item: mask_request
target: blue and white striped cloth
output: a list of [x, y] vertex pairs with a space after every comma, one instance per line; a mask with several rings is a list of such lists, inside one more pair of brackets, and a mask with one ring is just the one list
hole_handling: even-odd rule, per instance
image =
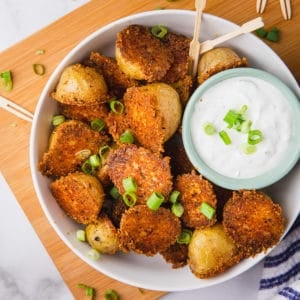
[[264, 260], [264, 266], [260, 283], [258, 296], [258, 300], [300, 300], [300, 214], [289, 232], [282, 241]]

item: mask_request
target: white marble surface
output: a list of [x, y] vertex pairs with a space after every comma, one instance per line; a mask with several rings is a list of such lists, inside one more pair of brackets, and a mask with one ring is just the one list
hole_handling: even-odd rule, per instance
[[[1, 238], [0, 259], [0, 299], [21, 300], [30, 299], [44, 299], [67, 300], [72, 298], [61, 277], [28, 221], [9, 188], [0, 175], [0, 234]], [[79, 6], [89, 1], [86, 0], [0, 0], [0, 51], [4, 50]], [[162, 300], [188, 299], [233, 300], [237, 299], [252, 300], [257, 298], [257, 291], [262, 265], [261, 263], [244, 274], [225, 283], [213, 287], [181, 293], [171, 293], [163, 297]], [[19, 233], [12, 236], [11, 232]]]

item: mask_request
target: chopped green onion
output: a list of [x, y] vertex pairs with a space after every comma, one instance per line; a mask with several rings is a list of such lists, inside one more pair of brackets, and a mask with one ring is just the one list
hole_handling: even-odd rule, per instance
[[212, 207], [212, 206], [205, 202], [202, 202], [199, 208], [200, 212], [204, 215], [209, 219], [212, 219], [215, 213], [215, 208]]
[[248, 107], [247, 105], [243, 105], [240, 110], [239, 113], [242, 114], [243, 114], [247, 111]]
[[81, 150], [75, 153], [75, 157], [82, 161], [83, 160], [87, 159], [91, 154], [91, 150], [87, 149], [82, 149], [84, 150]]
[[92, 155], [89, 157], [89, 161], [91, 165], [91, 166], [95, 167], [95, 168], [100, 166], [101, 164], [100, 158], [97, 154], [93, 154], [95, 155]]
[[95, 261], [99, 260], [101, 255], [100, 256], [100, 252], [97, 250], [93, 248], [92, 248], [88, 251], [87, 255], [89, 258]]
[[262, 27], [263, 28], [260, 28], [255, 31], [258, 36], [262, 38], [263, 38], [267, 35], [267, 31]]
[[137, 198], [136, 194], [133, 192], [125, 192], [122, 196], [122, 198], [124, 202], [128, 207], [132, 207], [136, 204]]
[[251, 145], [255, 145], [259, 143], [263, 140], [263, 135], [261, 131], [259, 130], [250, 130], [248, 133], [248, 143]]
[[46, 69], [44, 65], [42, 64], [37, 63], [32, 65], [34, 73], [37, 75], [41, 76], [45, 74]]
[[231, 140], [229, 136], [225, 130], [223, 130], [219, 132], [219, 135], [225, 144], [226, 145], [227, 145], [231, 144]]
[[116, 291], [112, 289], [109, 289], [105, 291], [104, 296], [105, 300], [117, 300], [119, 299], [119, 295]]
[[56, 115], [54, 116], [53, 116], [52, 120], [52, 124], [53, 126], [57, 126], [63, 123], [64, 121], [65, 123], [65, 116], [63, 115]]
[[215, 132], [216, 131], [214, 125], [211, 123], [205, 123], [204, 126], [204, 132], [208, 135], [213, 135]]
[[233, 110], [229, 110], [223, 119], [228, 125], [227, 127], [230, 128], [232, 128], [235, 123], [238, 118], [239, 120], [240, 114]]
[[86, 295], [90, 297], [91, 300], [94, 299], [95, 293], [95, 292], [94, 288], [91, 287], [87, 285], [80, 283], [76, 285], [78, 286], [77, 287], [85, 289], [85, 291]]
[[279, 35], [279, 31], [278, 29], [276, 30], [272, 30], [268, 32], [265, 38], [270, 41], [274, 42], [278, 42], [280, 37]]
[[86, 234], [84, 230], [77, 230], [76, 233], [76, 239], [81, 242], [86, 242]]
[[122, 143], [126, 143], [130, 144], [134, 143], [134, 139], [135, 140], [133, 135], [131, 131], [128, 128], [122, 135], [121, 133], [120, 140]]
[[178, 217], [181, 217], [182, 216], [184, 212], [184, 208], [181, 203], [177, 202], [177, 203], [172, 204], [171, 210], [174, 215]]
[[250, 131], [252, 123], [250, 120], [247, 120], [243, 122], [240, 127], [240, 131], [243, 133], [248, 133]]
[[11, 71], [9, 70], [7, 71], [5, 71], [0, 73], [1, 83], [2, 88], [6, 91], [11, 91], [13, 87], [13, 83]]
[[165, 26], [161, 25], [156, 25], [151, 28], [151, 32], [155, 37], [159, 38], [163, 38], [168, 32], [167, 28]]
[[124, 110], [124, 104], [121, 102], [117, 100], [111, 100], [109, 103], [111, 111], [112, 111], [117, 114], [122, 114]]
[[192, 236], [192, 231], [188, 229], [183, 229], [178, 238], [177, 239], [177, 243], [180, 244], [189, 244]]
[[125, 192], [136, 192], [137, 190], [137, 185], [133, 177], [127, 177], [129, 178], [124, 178], [122, 181], [123, 189], [124, 187]]
[[117, 200], [120, 196], [120, 194], [116, 186], [114, 186], [110, 189], [109, 193], [113, 198], [113, 199]]
[[111, 147], [107, 145], [102, 146], [99, 150], [98, 153], [101, 159], [102, 164], [104, 163], [105, 159], [106, 159], [108, 154], [111, 149]]
[[148, 199], [146, 203], [148, 207], [152, 210], [156, 210], [159, 209], [159, 208], [164, 201], [164, 197], [161, 193], [157, 192], [153, 192]]
[[256, 152], [256, 146], [254, 145], [249, 145], [248, 143], [244, 143], [246, 144], [242, 144], [240, 147], [240, 150], [244, 153], [248, 155], [252, 154]]
[[39, 49], [35, 51], [36, 56], [37, 55], [40, 55], [45, 54], [45, 50], [43, 49]]
[[92, 175], [90, 174], [93, 174], [95, 171], [95, 166], [92, 165], [89, 159], [88, 159], [82, 164], [81, 168], [84, 173]]
[[180, 192], [176, 190], [173, 190], [169, 197], [169, 202], [173, 203], [173, 204], [177, 202], [178, 198], [179, 198]]
[[102, 119], [96, 118], [92, 120], [90, 124], [91, 128], [96, 131], [100, 132], [105, 126], [106, 125], [104, 121]]

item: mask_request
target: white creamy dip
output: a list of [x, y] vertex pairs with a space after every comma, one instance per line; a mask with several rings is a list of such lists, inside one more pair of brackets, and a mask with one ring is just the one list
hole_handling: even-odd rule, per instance
[[[224, 80], [205, 91], [201, 98], [196, 104], [191, 120], [191, 128], [192, 140], [199, 155], [209, 167], [221, 174], [227, 176], [234, 178], [249, 178], [254, 177], [272, 169], [279, 161], [287, 150], [292, 130], [292, 113], [282, 93], [275, 87], [269, 83], [261, 79], [245, 76], [243, 77], [236, 77]], [[256, 151], [251, 154], [245, 154], [241, 149], [241, 145], [247, 143], [248, 135], [237, 131], [238, 130], [226, 128], [228, 124], [222, 120], [229, 110], [239, 111], [243, 105], [247, 106], [246, 116], [252, 121], [251, 129], [257, 129], [261, 131], [263, 135], [263, 140], [256, 145]], [[225, 129], [231, 139], [231, 144], [226, 145], [220, 137], [218, 132]], [[217, 132], [212, 135], [207, 135], [203, 128], [208, 122], [213, 124]]]

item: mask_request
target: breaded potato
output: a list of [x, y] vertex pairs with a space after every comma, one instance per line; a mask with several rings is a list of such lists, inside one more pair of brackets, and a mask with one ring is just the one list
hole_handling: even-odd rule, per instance
[[56, 100], [61, 103], [81, 106], [79, 105], [87, 106], [85, 105], [98, 104], [107, 101], [108, 97], [107, 93], [108, 89], [105, 81], [102, 74], [101, 74], [91, 67], [84, 66], [78, 63], [78, 64], [71, 65], [65, 68], [61, 75], [58, 83], [54, 92], [51, 93], [51, 96]]
[[186, 75], [185, 77], [171, 84], [170, 85], [176, 90], [179, 95], [182, 106], [183, 108], [186, 105], [192, 93], [194, 84], [193, 78], [189, 75]]
[[111, 200], [112, 202], [112, 206], [111, 211], [109, 216], [115, 226], [118, 228], [120, 227], [120, 224], [123, 213], [129, 208], [124, 202], [121, 196], [119, 198], [115, 200]]
[[137, 204], [145, 204], [150, 195], [154, 192], [159, 192], [165, 197], [165, 201], [167, 201], [169, 195], [172, 190], [172, 177], [170, 167], [169, 158], [167, 157], [161, 158], [154, 154], [150, 150], [131, 144], [133, 145], [124, 145], [113, 151], [109, 155], [107, 161], [109, 176], [121, 195], [125, 192], [122, 182], [124, 178], [132, 177], [135, 181], [137, 185], [137, 189], [136, 193], [137, 199]]
[[168, 248], [164, 251], [160, 252], [161, 256], [162, 255], [166, 262], [172, 264], [172, 268], [175, 269], [183, 267], [187, 265], [188, 251], [188, 246], [187, 244], [183, 244], [175, 243]]
[[226, 232], [229, 236], [243, 251], [245, 256], [253, 256], [260, 252], [265, 251], [278, 243], [285, 229], [285, 219], [282, 213], [281, 207], [273, 202], [271, 198], [262, 192], [251, 190], [245, 190], [238, 192], [234, 192], [231, 198], [225, 204], [223, 212], [223, 225]]
[[50, 137], [48, 151], [44, 153], [38, 167], [41, 173], [48, 176], [62, 176], [80, 169], [83, 162], [87, 159], [89, 155], [98, 153], [99, 148], [109, 141], [109, 137], [91, 129], [88, 125], [80, 121], [73, 120], [69, 120], [55, 127]]
[[131, 208], [130, 208], [123, 214], [120, 225], [119, 233], [120, 247], [124, 252], [133, 251], [140, 254], [144, 254], [148, 256], [152, 256], [167, 249], [171, 245], [175, 243], [181, 231], [181, 225], [179, 219], [168, 209], [161, 207], [155, 211], [150, 209], [145, 205], [137, 205]]
[[91, 105], [82, 106], [66, 104], [59, 103], [59, 105], [58, 105], [60, 113], [69, 119], [72, 119], [81, 121], [89, 123], [95, 119], [98, 118], [104, 120], [105, 120], [106, 117], [108, 113], [108, 109], [106, 103], [95, 104]]
[[174, 83], [184, 78], [188, 74], [189, 64], [189, 51], [191, 39], [183, 35], [178, 34], [170, 32], [168, 32], [162, 41], [172, 52], [174, 60], [170, 68], [167, 72], [165, 76], [160, 80], [167, 83]]
[[82, 172], [76, 172], [74, 173], [70, 173], [66, 176], [63, 176], [52, 182], [50, 186], [52, 194], [65, 213], [78, 223], [84, 224], [88, 224], [97, 220], [100, 211], [104, 201], [104, 192], [101, 184], [94, 176], [88, 175]]
[[124, 96], [124, 102], [126, 109], [128, 122], [131, 129], [132, 129], [137, 140], [140, 144], [154, 152], [161, 152], [163, 149], [162, 145], [175, 133], [181, 121], [182, 111], [181, 103], [178, 94], [174, 88], [164, 83], [154, 83], [143, 86], [130, 88], [128, 88]]
[[119, 248], [119, 244], [117, 230], [107, 215], [102, 213], [97, 220], [87, 225], [85, 229], [86, 235], [87, 240], [91, 247], [97, 250], [101, 253], [111, 254], [115, 254]]
[[163, 44], [161, 40], [152, 35], [148, 27], [137, 25], [133, 25], [130, 25], [118, 33], [117, 36], [115, 51], [115, 55], [119, 68], [130, 77], [139, 80], [145, 80], [149, 82], [158, 81], [163, 77], [171, 66], [174, 60], [172, 52], [167, 46]]
[[202, 279], [209, 278], [218, 275], [237, 263], [243, 258], [238, 249], [225, 232], [221, 224], [219, 222], [213, 226], [208, 228], [194, 230], [191, 240], [188, 246], [188, 263], [191, 270], [194, 275]]
[[127, 88], [134, 86], [138, 86], [140, 82], [128, 76], [123, 72], [121, 70], [118, 65], [116, 60], [113, 58], [105, 56], [97, 52], [91, 52], [88, 64], [90, 64], [98, 70], [100, 70], [103, 75], [109, 89], [110, 94], [118, 98], [122, 98]]
[[248, 65], [246, 57], [240, 57], [235, 51], [230, 48], [221, 47], [219, 48], [215, 48], [203, 54], [200, 58], [198, 66], [198, 73], [197, 77], [198, 81], [198, 85], [202, 83], [211, 76], [221, 71], [232, 68], [241, 67], [245, 67]]
[[184, 208], [184, 212], [181, 218], [186, 227], [191, 228], [203, 228], [211, 226], [216, 222], [216, 214], [210, 219], [200, 212], [200, 207], [202, 203], [208, 203], [212, 208], [216, 209], [216, 205], [217, 203], [215, 194], [211, 183], [194, 172], [190, 174], [185, 174], [177, 176], [175, 183], [175, 189], [180, 192], [180, 202]]

